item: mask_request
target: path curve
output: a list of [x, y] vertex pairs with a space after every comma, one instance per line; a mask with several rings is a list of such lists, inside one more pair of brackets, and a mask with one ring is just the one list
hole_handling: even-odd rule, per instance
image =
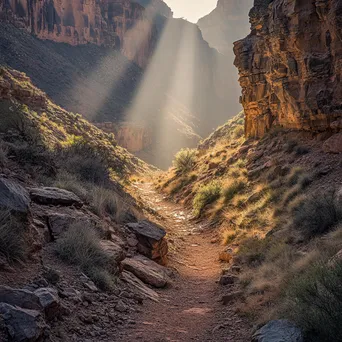
[[212, 243], [216, 236], [215, 232], [192, 222], [190, 213], [181, 206], [166, 200], [163, 195], [156, 192], [150, 183], [136, 184], [136, 189], [140, 195], [141, 199], [159, 214], [161, 218], [159, 223], [163, 225], [167, 231], [170, 248], [169, 266], [175, 268], [178, 274], [172, 287], [162, 290], [158, 290], [161, 299], [159, 303], [145, 302], [141, 312], [136, 316], [136, 325], [128, 331], [122, 342], [142, 341], [147, 342], [164, 342], [206, 341], [245, 342], [250, 341], [250, 328], [235, 312], [233, 307], [223, 306], [219, 299], [227, 289], [223, 289], [217, 282], [220, 276], [221, 267], [217, 257], [221, 248], [217, 243]]

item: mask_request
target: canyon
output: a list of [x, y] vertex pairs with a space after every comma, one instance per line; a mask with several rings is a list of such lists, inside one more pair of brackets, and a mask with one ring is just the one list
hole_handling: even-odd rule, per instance
[[307, 1], [289, 0], [283, 1], [275, 0], [273, 1], [255, 1], [255, 7], [250, 11], [251, 32], [247, 37], [235, 43], [234, 50], [236, 56], [235, 63], [239, 71], [239, 79], [242, 89], [242, 96], [241, 100], [246, 114], [246, 136], [261, 137], [274, 126], [316, 132], [335, 131], [336, 125], [335, 121], [342, 116], [341, 58], [341, 37], [342, 27], [341, 22], [342, 4], [339, 0], [315, 1]]
[[[237, 90], [227, 58], [208, 45], [198, 26], [181, 19], [173, 19], [172, 12], [164, 2], [158, 0], [148, 1], [96, 1], [84, 2], [77, 0], [70, 2], [7, 1], [0, 1], [0, 60], [3, 64], [24, 72], [53, 100], [62, 107], [81, 114], [89, 120], [97, 123], [113, 122], [118, 128], [123, 121], [126, 128], [119, 133], [121, 143], [128, 148], [134, 145], [133, 151], [142, 155], [150, 163], [158, 163], [158, 167], [167, 168], [170, 164], [173, 156], [182, 146], [195, 147], [199, 140], [239, 111], [241, 107], [237, 100]], [[136, 127], [146, 129], [143, 135], [148, 136], [147, 145], [133, 133]], [[131, 122], [133, 129], [126, 129]], [[168, 132], [160, 132], [162, 126]], [[216, 113], [209, 118], [208, 113]]]

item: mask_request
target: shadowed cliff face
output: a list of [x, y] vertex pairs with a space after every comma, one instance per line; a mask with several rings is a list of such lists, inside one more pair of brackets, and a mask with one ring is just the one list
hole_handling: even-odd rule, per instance
[[253, 0], [219, 0], [216, 8], [209, 14], [198, 21], [198, 25], [202, 33], [204, 39], [208, 42], [210, 46], [216, 49], [226, 57], [226, 68], [225, 75], [230, 81], [230, 85], [225, 94], [229, 99], [229, 104], [230, 116], [234, 115], [242, 110], [241, 105], [239, 102], [240, 88], [238, 82], [238, 75], [233, 63], [234, 62], [233, 43], [237, 40], [245, 36], [249, 31], [250, 26], [249, 21], [248, 14], [253, 5]]
[[256, 0], [255, 5], [250, 14], [252, 33], [244, 39], [236, 42], [234, 50], [236, 57], [235, 64], [238, 68], [240, 76], [239, 80], [242, 88], [242, 102], [246, 115], [246, 136], [261, 136], [273, 126], [282, 126], [288, 128], [315, 131], [322, 131], [330, 128], [331, 123], [342, 116], [342, 86], [340, 80], [341, 76], [342, 48], [342, 24], [341, 20], [342, 10], [342, 2], [338, 0], [318, 0], [314, 1], [296, 0]]
[[126, 57], [141, 66], [145, 66], [153, 50], [158, 34], [158, 29], [154, 19], [159, 15], [173, 17], [170, 9], [163, 1], [157, 0], [134, 1], [122, 0], [103, 0], [99, 1], [93, 0], [86, 1], [76, 0], [45, 0], [41, 1], [29, 0], [2, 0], [0, 4], [0, 14], [8, 20], [22, 27], [26, 28], [33, 34], [40, 38], [76, 45], [91, 43], [108, 47], [113, 47], [121, 50]]

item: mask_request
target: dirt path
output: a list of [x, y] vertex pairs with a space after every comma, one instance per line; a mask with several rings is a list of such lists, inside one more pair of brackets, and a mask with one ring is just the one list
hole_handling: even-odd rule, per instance
[[215, 232], [194, 223], [190, 220], [191, 215], [181, 206], [165, 200], [162, 195], [155, 192], [151, 184], [139, 184], [137, 188], [143, 201], [156, 211], [161, 217], [161, 224], [167, 229], [170, 248], [170, 261], [169, 266], [177, 269], [178, 275], [170, 288], [158, 291], [161, 299], [159, 303], [145, 303], [142, 312], [136, 316], [136, 326], [130, 330], [122, 341], [126, 342], [141, 341], [152, 342], [177, 341], [206, 341], [245, 342], [250, 341], [249, 328], [235, 313], [232, 307], [222, 305], [220, 299], [224, 291], [229, 291], [216, 284], [222, 270], [218, 260], [218, 254], [221, 247], [211, 241], [216, 237]]

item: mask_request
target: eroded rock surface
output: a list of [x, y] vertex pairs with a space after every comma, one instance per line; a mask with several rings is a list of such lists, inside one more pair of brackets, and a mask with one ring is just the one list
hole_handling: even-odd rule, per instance
[[169, 282], [166, 268], [158, 264], [147, 258], [140, 255], [137, 256], [123, 260], [122, 264], [124, 269], [134, 274], [141, 280], [147, 284], [157, 288], [162, 288], [166, 286]]
[[[46, 0], [37, 2], [33, 0], [11, 0], [0, 3], [0, 15], [15, 24], [26, 29], [40, 38], [73, 45], [83, 45], [89, 43], [120, 49], [124, 55], [141, 66], [145, 66], [156, 42], [157, 28], [153, 19], [157, 14], [172, 18], [172, 13], [169, 7], [161, 0], [145, 1], [110, 0], [98, 1], [92, 0], [88, 1], [72, 0], [50, 1]], [[139, 43], [137, 44], [138, 37], [140, 37]]]
[[276, 321], [271, 321], [255, 333], [253, 337], [253, 342], [303, 342], [303, 337], [300, 329], [298, 328], [290, 322], [286, 320], [274, 320]]
[[135, 233], [138, 240], [138, 251], [142, 254], [149, 258], [163, 264], [167, 263], [166, 262], [166, 256], [168, 252], [168, 247], [167, 242], [165, 239], [166, 233], [164, 229], [160, 226], [147, 220], [143, 220], [136, 223], [127, 224], [128, 228]]
[[71, 192], [66, 190], [57, 188], [49, 187], [43, 187], [41, 188], [34, 188], [30, 189], [30, 194], [32, 201], [33, 201], [39, 204], [46, 205], [55, 205], [70, 206], [74, 205], [78, 207], [82, 207], [83, 203], [78, 196]]
[[12, 181], [2, 177], [0, 177], [0, 208], [6, 209], [22, 214], [27, 214], [29, 210], [30, 200], [28, 192], [24, 188], [18, 184]]
[[242, 102], [246, 115], [246, 136], [259, 137], [263, 135], [273, 126], [282, 126], [286, 128], [314, 131], [324, 131], [329, 128], [331, 123], [342, 116], [342, 88], [340, 80], [341, 75], [342, 49], [341, 35], [342, 31], [342, 24], [340, 19], [342, 8], [342, 2], [338, 0], [314, 1], [282, 0], [256, 1], [254, 7], [250, 13], [250, 19], [252, 26], [250, 35], [235, 43], [234, 50], [236, 57], [235, 64], [238, 68], [240, 76], [239, 80], [242, 88]]

